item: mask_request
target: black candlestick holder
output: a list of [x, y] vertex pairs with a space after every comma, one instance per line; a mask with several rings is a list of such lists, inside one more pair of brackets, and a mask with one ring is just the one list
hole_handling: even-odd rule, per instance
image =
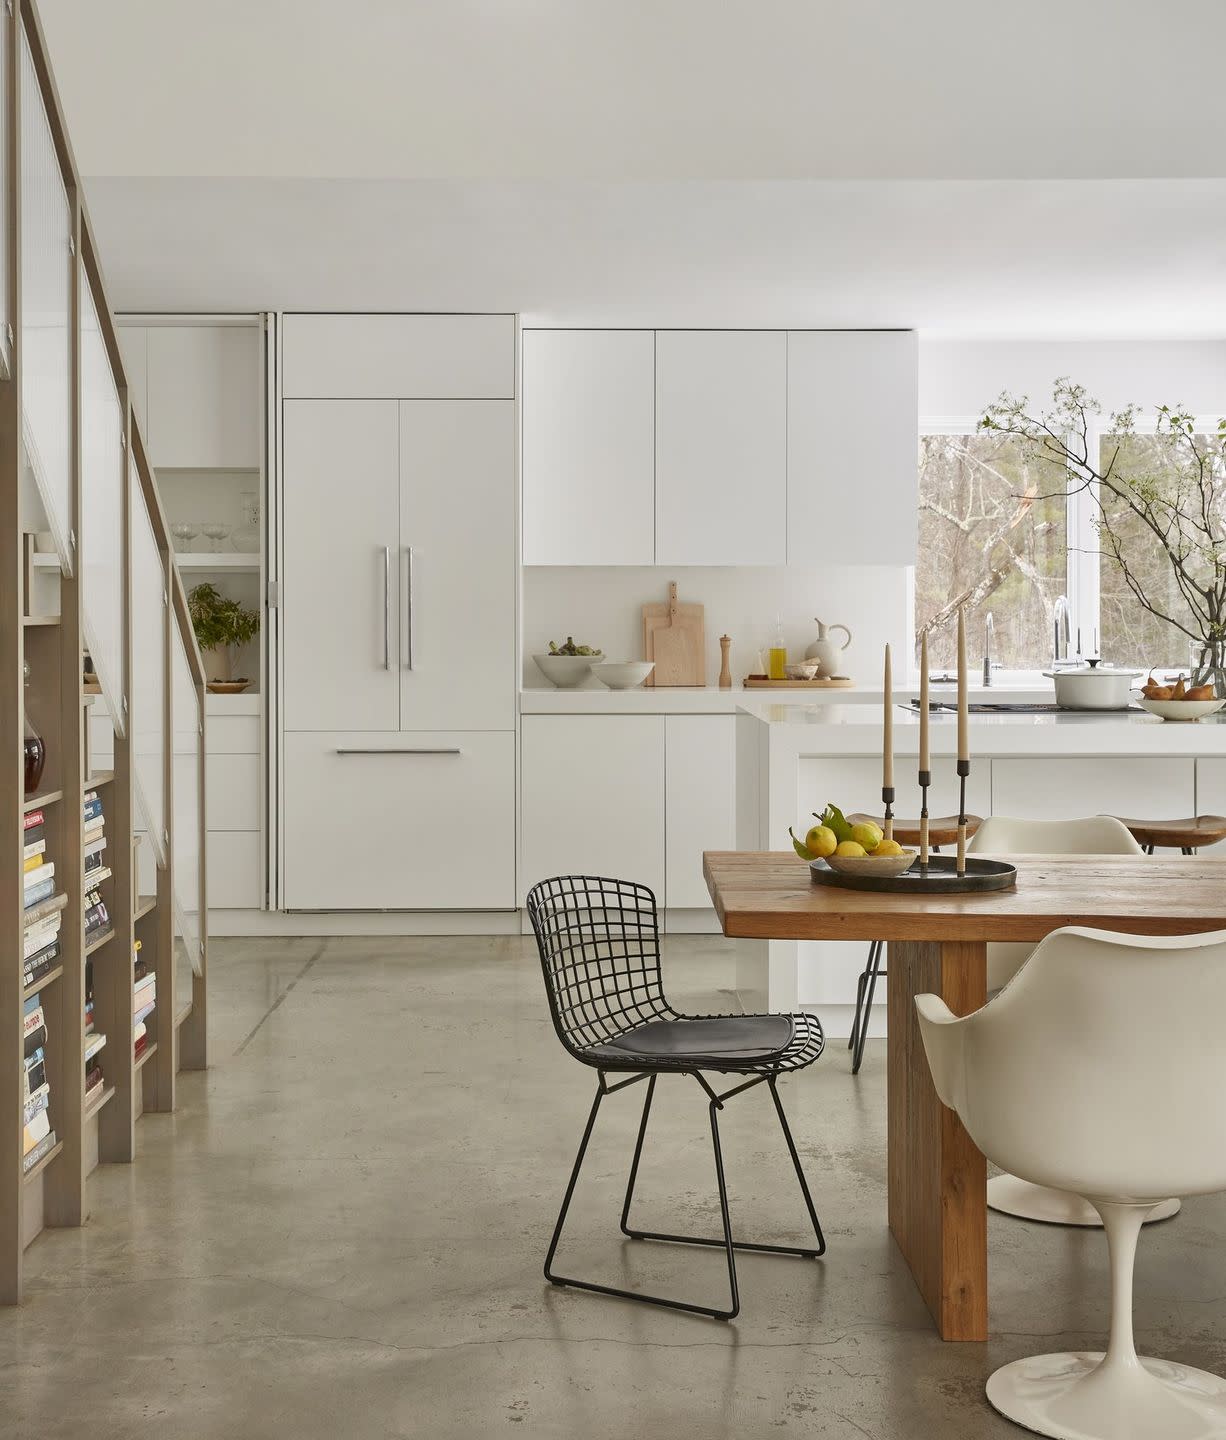
[[921, 803], [919, 820], [920, 840], [920, 863], [922, 869], [927, 870], [929, 859], [929, 823], [928, 792], [931, 782], [931, 770], [921, 770], [918, 776], [921, 793]]
[[883, 818], [883, 839], [893, 839], [893, 825], [894, 817], [893, 806], [895, 798], [895, 788], [891, 786], [882, 786], [882, 797], [884, 809]]
[[959, 805], [957, 851], [957, 874], [961, 876], [966, 873], [967, 818], [966, 809], [966, 784], [970, 771], [970, 763], [968, 759], [958, 759], [956, 768], [959, 779]]

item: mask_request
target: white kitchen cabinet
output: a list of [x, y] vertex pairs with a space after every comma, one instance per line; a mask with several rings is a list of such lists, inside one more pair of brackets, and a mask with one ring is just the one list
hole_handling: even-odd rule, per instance
[[286, 314], [282, 321], [283, 356], [282, 391], [285, 398], [424, 398], [513, 399], [515, 394], [515, 321], [512, 315]]
[[[259, 785], [260, 758], [257, 753], [238, 754], [214, 751], [210, 745], [206, 768], [206, 822], [210, 830], [233, 831], [259, 830], [260, 822]], [[209, 722], [210, 738], [213, 726]]]
[[513, 732], [419, 732], [375, 735], [360, 731], [285, 735], [284, 904], [290, 910], [444, 910], [511, 909], [515, 908], [515, 777]]
[[823, 557], [847, 564], [915, 565], [917, 541], [918, 350], [915, 332], [791, 332], [788, 336], [787, 502], [788, 558], [791, 564], [815, 563]]
[[[1186, 813], [1226, 815], [1226, 759], [1203, 758], [1196, 761], [1196, 798], [1195, 809]], [[1226, 855], [1226, 845], [1205, 851], [1214, 855]], [[1140, 813], [1129, 811], [1129, 815]]]
[[207, 897], [210, 910], [261, 909], [263, 903], [261, 870], [261, 837], [258, 831], [243, 831], [231, 832], [209, 829], [206, 838], [207, 872]]
[[992, 813], [1021, 818], [1076, 818], [1103, 813], [1158, 819], [1178, 818], [1196, 813], [1196, 761], [1192, 759], [1139, 757], [1079, 758], [995, 759], [991, 762], [992, 784]]
[[736, 755], [736, 718], [731, 715], [670, 715], [665, 718], [666, 903], [669, 909], [707, 909], [712, 906], [702, 870], [703, 850], [732, 850], [736, 848], [735, 781]]
[[655, 563], [655, 336], [653, 331], [579, 330], [525, 330], [523, 337], [522, 499], [524, 564], [532, 565], [650, 565]]
[[650, 886], [662, 903], [665, 881], [665, 782], [664, 777], [665, 717], [660, 715], [530, 715], [521, 718], [521, 846], [520, 901], [538, 881], [558, 875], [583, 874], [633, 881]]
[[286, 401], [283, 407], [283, 592], [280, 619], [283, 662], [283, 708], [287, 730], [396, 730], [399, 726], [398, 610], [394, 593], [398, 580], [400, 412], [396, 401], [346, 400], [342, 401]]
[[147, 328], [140, 325], [121, 325], [117, 325], [117, 336], [125, 373], [128, 383], [130, 400], [137, 424], [143, 439], [148, 442], [147, 421]]
[[723, 331], [659, 331], [656, 337], [656, 563], [662, 565], [716, 565], [779, 566], [787, 562], [787, 335], [783, 332]]
[[516, 688], [514, 406], [510, 400], [400, 401], [399, 514], [398, 573], [394, 587], [398, 600], [400, 723], [402, 729], [514, 729]]
[[146, 438], [153, 468], [222, 469], [257, 470], [261, 464], [261, 429], [259, 409], [263, 395], [260, 374], [260, 335], [253, 326], [194, 325], [190, 326], [149, 326], [146, 331], [147, 359], [147, 415]]

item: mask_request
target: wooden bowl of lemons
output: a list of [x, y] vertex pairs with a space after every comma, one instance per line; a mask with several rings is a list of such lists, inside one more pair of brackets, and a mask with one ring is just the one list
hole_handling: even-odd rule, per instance
[[903, 850], [899, 853], [882, 854], [866, 853], [857, 856], [835, 852], [824, 858], [824, 863], [838, 873], [854, 875], [895, 876], [900, 875], [910, 869], [917, 859], [917, 852], [913, 850]]

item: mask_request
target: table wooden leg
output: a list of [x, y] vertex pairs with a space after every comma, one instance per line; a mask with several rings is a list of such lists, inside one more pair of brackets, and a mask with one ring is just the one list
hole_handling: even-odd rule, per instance
[[944, 1340], [979, 1341], [987, 1339], [987, 1249], [986, 1162], [957, 1117], [940, 1103], [933, 1086], [913, 1002], [918, 993], [936, 993], [960, 1016], [980, 1007], [986, 1002], [986, 944], [973, 942], [890, 942], [888, 954], [888, 1209], [890, 1226]]

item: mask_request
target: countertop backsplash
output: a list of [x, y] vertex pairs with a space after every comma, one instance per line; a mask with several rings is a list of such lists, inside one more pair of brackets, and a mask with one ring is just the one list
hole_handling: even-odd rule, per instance
[[[861, 684], [880, 686], [883, 645], [889, 640], [895, 648], [895, 672], [905, 674], [909, 625], [909, 581], [905, 568], [830, 565], [812, 568], [688, 567], [526, 567], [523, 572], [523, 686], [530, 689], [547, 685], [531, 657], [546, 650], [551, 639], [561, 644], [571, 634], [577, 643], [602, 648], [610, 660], [642, 658], [642, 604], [667, 600], [669, 580], [677, 580], [680, 600], [705, 605], [706, 683], [718, 682], [721, 633], [731, 636], [731, 667], [735, 686], [757, 667], [758, 652], [770, 645], [777, 613], [782, 615], [789, 656], [799, 659], [816, 635], [815, 616], [829, 625], [846, 624], [853, 636], [844, 671]], [[585, 684], [600, 687], [593, 676]]]

